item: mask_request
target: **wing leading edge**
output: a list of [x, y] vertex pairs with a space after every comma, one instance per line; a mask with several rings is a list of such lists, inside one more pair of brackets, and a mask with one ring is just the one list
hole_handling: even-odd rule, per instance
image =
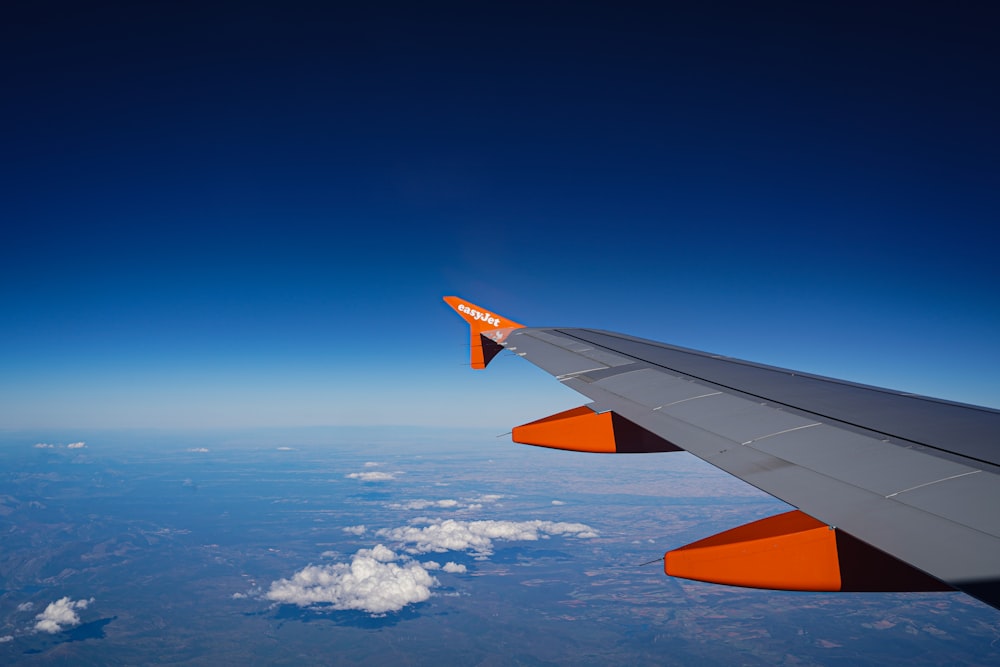
[[515, 442], [565, 449], [609, 453], [640, 453], [685, 450], [797, 508], [788, 513], [737, 528], [666, 553], [665, 570], [671, 575], [734, 585], [792, 590], [913, 591], [958, 589], [1000, 609], [1000, 411], [898, 392], [719, 356], [611, 332], [586, 329], [525, 327], [455, 297], [444, 299], [471, 325], [473, 367], [483, 369], [501, 349], [520, 355], [592, 401], [587, 405], [514, 428], [512, 436]]

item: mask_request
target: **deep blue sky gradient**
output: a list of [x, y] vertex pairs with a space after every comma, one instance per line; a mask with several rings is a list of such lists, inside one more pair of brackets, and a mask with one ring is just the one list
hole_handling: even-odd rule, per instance
[[24, 3], [0, 27], [3, 70], [0, 272], [0, 428], [270, 426], [332, 424], [513, 425], [580, 402], [527, 364], [500, 358], [484, 374], [462, 369], [466, 331], [439, 298], [454, 293], [527, 324], [601, 327], [748, 359], [974, 403], [1000, 406], [998, 214], [1000, 199], [1000, 58], [998, 10], [989, 3], [417, 3], [274, 4]]

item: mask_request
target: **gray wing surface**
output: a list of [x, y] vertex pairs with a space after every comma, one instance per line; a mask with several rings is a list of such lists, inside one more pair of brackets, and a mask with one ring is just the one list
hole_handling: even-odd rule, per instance
[[514, 330], [501, 345], [553, 375], [566, 386], [590, 398], [596, 411], [613, 411], [675, 445], [803, 511], [995, 607], [1000, 608], [1000, 411], [892, 391], [728, 358], [615, 333], [587, 329], [525, 328]]

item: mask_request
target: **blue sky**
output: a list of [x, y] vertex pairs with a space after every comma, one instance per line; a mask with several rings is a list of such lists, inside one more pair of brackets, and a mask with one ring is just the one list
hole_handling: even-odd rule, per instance
[[670, 3], [382, 3], [350, 8], [294, 4], [214, 3], [189, 7], [105, 3], [100, 7], [36, 5], [13, 11], [0, 40], [5, 69], [0, 253], [0, 429], [400, 424], [508, 427], [581, 402], [528, 364], [500, 358], [483, 374], [462, 368], [467, 332], [439, 297], [454, 293], [527, 324], [588, 326], [616, 330], [714, 352], [968, 402], [1000, 407], [1000, 322], [998, 246], [1000, 71], [996, 8], [912, 3], [783, 3], [674, 6]]

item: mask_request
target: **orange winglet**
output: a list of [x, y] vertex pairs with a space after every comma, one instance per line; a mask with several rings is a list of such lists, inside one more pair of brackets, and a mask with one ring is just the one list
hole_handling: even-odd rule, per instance
[[524, 326], [457, 297], [453, 296], [446, 296], [443, 300], [456, 311], [470, 326], [470, 361], [472, 369], [484, 369], [493, 358], [503, 349], [500, 344], [513, 330]]
[[664, 560], [665, 573], [672, 576], [715, 583], [755, 588], [807, 591], [873, 591], [890, 592], [951, 590], [950, 586], [877, 549], [798, 510], [794, 510], [732, 529], [666, 553]]
[[678, 447], [613, 412], [596, 412], [588, 406], [582, 406], [513, 428], [512, 440], [519, 443], [552, 448], [597, 453], [636, 453], [680, 451]]

